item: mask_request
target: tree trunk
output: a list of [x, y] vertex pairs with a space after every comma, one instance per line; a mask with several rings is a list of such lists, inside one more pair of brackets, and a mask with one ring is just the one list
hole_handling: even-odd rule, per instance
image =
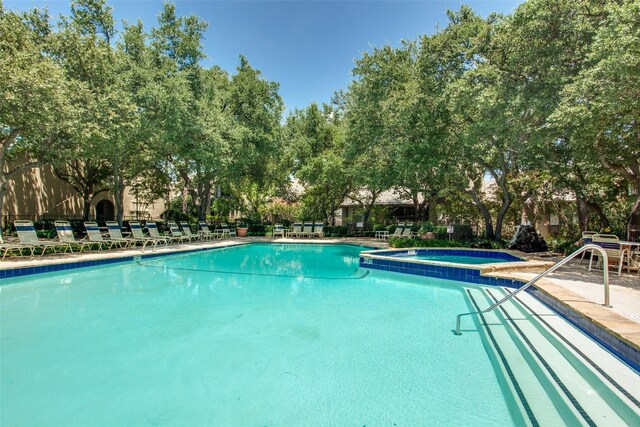
[[588, 208], [582, 198], [576, 194], [576, 209], [578, 218], [579, 228], [580, 231], [586, 231], [588, 226]]
[[436, 225], [438, 220], [436, 207], [437, 207], [438, 202], [438, 198], [437, 196], [433, 196], [429, 199], [428, 204], [428, 219], [432, 224]]
[[[631, 239], [631, 229], [633, 225], [634, 218], [637, 216], [640, 216], [640, 192], [634, 203], [632, 207], [631, 213], [629, 217], [629, 220], [627, 224], [627, 236], [626, 238], [629, 242]], [[0, 205], [0, 212], [1, 210], [1, 203]]]
[[0, 176], [0, 231], [4, 230], [7, 226], [3, 210], [4, 202], [4, 196], [8, 187], [5, 179], [4, 176]]
[[506, 196], [503, 200], [503, 204], [498, 214], [496, 220], [495, 237], [496, 241], [501, 239], [502, 227], [504, 218], [509, 208], [512, 203], [512, 199], [508, 195], [504, 195]]
[[83, 193], [83, 221], [88, 221], [89, 219], [91, 203], [91, 197], [93, 192], [93, 188], [85, 188], [84, 192]]

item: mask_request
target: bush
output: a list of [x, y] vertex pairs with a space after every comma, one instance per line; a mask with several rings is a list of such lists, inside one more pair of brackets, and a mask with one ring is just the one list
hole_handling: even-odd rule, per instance
[[265, 225], [261, 224], [253, 224], [248, 226], [248, 229], [247, 236], [265, 236], [267, 230]]
[[435, 226], [433, 230], [436, 236], [436, 239], [443, 240], [448, 240], [447, 226]]
[[404, 238], [390, 237], [390, 246], [396, 248], [421, 247], [461, 247], [465, 246], [462, 243], [454, 241], [450, 241], [445, 239], [423, 239], [413, 238], [415, 239]]
[[346, 226], [325, 226], [323, 229], [324, 235], [327, 237], [347, 237], [348, 231]]
[[564, 238], [548, 238], [548, 246], [551, 251], [565, 255], [569, 254], [577, 250], [580, 246], [574, 239]]

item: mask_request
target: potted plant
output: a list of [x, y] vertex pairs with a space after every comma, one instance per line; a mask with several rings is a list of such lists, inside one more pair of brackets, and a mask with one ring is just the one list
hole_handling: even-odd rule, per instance
[[425, 239], [435, 239], [436, 236], [434, 231], [434, 227], [433, 223], [429, 222], [426, 222], [422, 224], [422, 225], [419, 232], [422, 238]]
[[245, 237], [247, 236], [248, 228], [247, 224], [242, 222], [236, 226], [236, 233], [238, 237]]

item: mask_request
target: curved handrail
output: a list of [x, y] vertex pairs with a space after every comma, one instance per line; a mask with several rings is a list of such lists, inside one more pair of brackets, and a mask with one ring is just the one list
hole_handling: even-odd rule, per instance
[[[566, 264], [571, 260], [582, 253], [589, 250], [596, 250], [603, 256], [603, 265], [608, 266], [608, 256], [605, 250], [601, 247], [595, 244], [587, 244], [555, 264], [551, 267], [538, 275], [512, 293], [509, 294], [493, 304], [489, 307], [483, 310], [472, 312], [458, 314], [456, 318], [456, 328], [454, 332], [455, 335], [461, 335], [460, 328], [461, 318], [464, 316], [475, 315], [488, 312], [496, 308], [506, 301], [532, 285], [540, 279], [550, 273], [558, 269]], [[608, 267], [603, 268], [604, 284], [604, 307], [610, 307], [609, 282]]]

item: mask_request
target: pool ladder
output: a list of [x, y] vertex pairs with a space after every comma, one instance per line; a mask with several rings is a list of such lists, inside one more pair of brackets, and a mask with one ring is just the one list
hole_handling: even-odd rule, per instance
[[604, 307], [611, 307], [610, 303], [609, 288], [608, 261], [608, 257], [606, 251], [600, 246], [593, 244], [587, 244], [574, 252], [555, 264], [551, 267], [533, 278], [528, 282], [513, 292], [493, 304], [486, 309], [472, 312], [458, 314], [456, 318], [456, 327], [454, 331], [454, 335], [461, 335], [460, 327], [461, 323], [461, 318], [464, 316], [476, 315], [486, 313], [496, 308], [522, 291], [526, 289], [548, 274], [553, 272], [566, 264], [580, 254], [590, 250], [598, 251], [603, 258], [603, 265], [604, 293]]

